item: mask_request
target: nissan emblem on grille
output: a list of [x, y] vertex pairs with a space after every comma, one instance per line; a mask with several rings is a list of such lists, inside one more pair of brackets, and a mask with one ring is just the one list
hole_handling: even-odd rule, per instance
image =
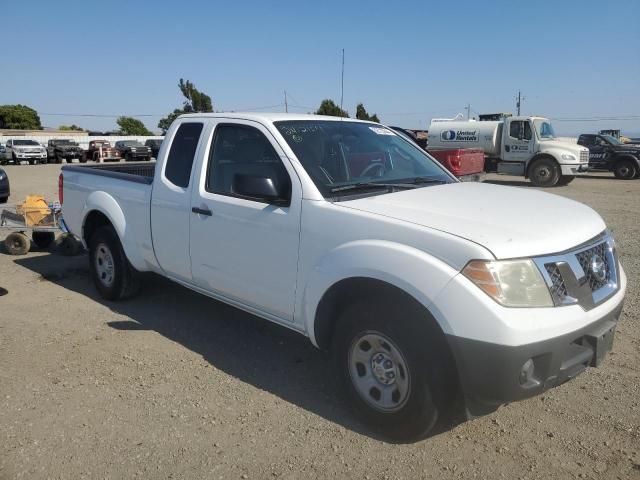
[[601, 282], [605, 281], [607, 275], [607, 271], [605, 261], [598, 255], [596, 254], [591, 257], [590, 264], [590, 268], [591, 272], [598, 281]]

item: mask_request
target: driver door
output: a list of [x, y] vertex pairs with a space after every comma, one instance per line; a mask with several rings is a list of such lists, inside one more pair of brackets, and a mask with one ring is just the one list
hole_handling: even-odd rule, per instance
[[[192, 280], [203, 289], [278, 320], [292, 322], [296, 286], [302, 194], [300, 182], [284, 153], [270, 132], [263, 125], [250, 121], [220, 119], [214, 128], [198, 182], [192, 192], [190, 229]], [[279, 202], [249, 198], [236, 192], [239, 177], [270, 178], [275, 185], [284, 186], [285, 196]]]

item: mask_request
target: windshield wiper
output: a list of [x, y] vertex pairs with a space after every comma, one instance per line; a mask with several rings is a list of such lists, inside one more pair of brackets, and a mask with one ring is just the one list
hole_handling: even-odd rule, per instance
[[389, 183], [367, 182], [359, 182], [357, 183], [334, 187], [329, 190], [331, 193], [335, 193], [344, 191], [361, 190], [373, 188], [380, 187], [388, 189], [393, 188], [402, 188], [411, 189], [416, 188], [416, 184], [404, 183]]
[[420, 184], [442, 184], [449, 183], [445, 180], [440, 178], [428, 177], [415, 177], [401, 181], [405, 184], [417, 185]]

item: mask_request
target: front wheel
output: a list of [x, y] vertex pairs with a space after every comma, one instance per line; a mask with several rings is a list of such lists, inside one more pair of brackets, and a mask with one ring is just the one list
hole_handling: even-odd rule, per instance
[[615, 164], [614, 169], [614, 174], [616, 178], [624, 180], [629, 180], [635, 178], [638, 172], [636, 165], [630, 160], [620, 160]]
[[433, 327], [427, 313], [409, 303], [372, 299], [348, 306], [338, 320], [333, 342], [333, 354], [336, 372], [352, 410], [371, 428], [396, 441], [412, 441], [428, 436], [440, 418], [446, 418], [448, 407], [452, 404], [455, 391], [450, 381], [452, 368], [449, 354], [437, 340], [445, 341], [444, 336]]
[[561, 176], [561, 171], [559, 165], [553, 160], [549, 158], [543, 158], [535, 161], [531, 166], [529, 170], [529, 178], [534, 185], [540, 187], [552, 187], [557, 185]]
[[30, 240], [24, 233], [20, 232], [13, 232], [8, 235], [5, 239], [4, 243], [7, 250], [9, 254], [14, 255], [24, 255], [29, 252], [30, 246]]
[[571, 175], [562, 175], [558, 183], [558, 185], [567, 185], [571, 183], [575, 178], [575, 176]]
[[131, 265], [127, 259], [115, 230], [110, 226], [104, 226], [97, 229], [91, 237], [89, 244], [89, 259], [91, 272], [95, 285], [102, 297], [108, 300], [119, 300], [128, 298], [134, 295], [139, 289], [138, 273]]

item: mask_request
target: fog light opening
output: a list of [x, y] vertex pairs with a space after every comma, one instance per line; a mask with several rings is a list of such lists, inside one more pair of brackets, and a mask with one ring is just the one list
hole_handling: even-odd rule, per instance
[[520, 371], [519, 378], [520, 385], [524, 387], [532, 387], [538, 385], [539, 381], [534, 377], [535, 369], [535, 365], [533, 359], [528, 359], [522, 366]]

